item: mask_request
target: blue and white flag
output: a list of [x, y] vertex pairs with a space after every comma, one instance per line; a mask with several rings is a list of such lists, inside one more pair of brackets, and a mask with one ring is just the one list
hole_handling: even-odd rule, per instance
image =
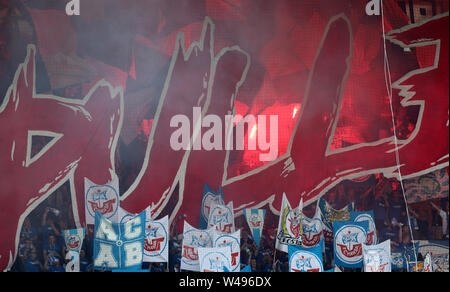
[[144, 255], [143, 262], [168, 262], [169, 250], [169, 218], [170, 217], [166, 216], [159, 220], [152, 220], [146, 221], [146, 225], [144, 247]]
[[204, 230], [200, 230], [193, 227], [185, 221], [184, 226], [182, 248], [182, 253], [180, 269], [184, 270], [195, 271], [200, 271], [198, 252], [198, 248], [209, 248], [213, 247], [213, 243], [214, 231], [213, 229]]
[[145, 211], [127, 222], [122, 224], [112, 222], [98, 212], [96, 214], [96, 221], [94, 235], [94, 267], [103, 270], [125, 269], [132, 270], [137, 270], [141, 269], [143, 259], [143, 255], [145, 232]]
[[231, 233], [235, 232], [235, 226], [234, 215], [233, 202], [231, 202], [226, 205], [213, 204], [210, 211], [208, 223], [208, 228], [212, 228], [217, 230], [218, 232], [225, 233]]
[[79, 228], [81, 229], [64, 230], [63, 233], [67, 252], [75, 252], [79, 254], [81, 250], [85, 235], [85, 228]]
[[224, 198], [222, 188], [221, 186], [217, 192], [213, 191], [205, 182], [203, 193], [203, 197], [201, 207], [199, 226], [199, 229], [206, 229], [208, 226], [208, 222], [210, 211], [212, 207], [212, 205], [218, 204], [219, 205], [224, 205]]
[[334, 227], [334, 257], [335, 265], [352, 268], [359, 268], [363, 266], [363, 252], [362, 250], [363, 246], [366, 242], [368, 226], [368, 222], [366, 221], [361, 222], [343, 221], [334, 221], [333, 225]]
[[228, 247], [231, 251], [231, 272], [239, 272], [240, 268], [240, 229], [236, 233], [230, 234], [224, 233], [220, 234], [216, 232], [215, 233], [213, 241], [213, 247], [217, 248]]
[[320, 243], [320, 241], [324, 238], [323, 233], [323, 225], [320, 208], [317, 205], [316, 209], [315, 214], [313, 218], [309, 218], [303, 215], [303, 220], [302, 224], [303, 224], [302, 247], [313, 247]]
[[[169, 231], [168, 216], [165, 217], [159, 220], [152, 220], [151, 215], [151, 207], [147, 207], [145, 211], [146, 216], [145, 225], [145, 232], [144, 253], [143, 262], [168, 262], [168, 253]], [[119, 217], [120, 223], [125, 223], [132, 219], [138, 215], [128, 212], [119, 206]]]
[[374, 213], [373, 210], [369, 210], [371, 211], [359, 212], [350, 212], [350, 217], [351, 215], [350, 221], [359, 222], [366, 221], [369, 223], [369, 227], [367, 237], [367, 245], [376, 245], [378, 242], [374, 217]]
[[98, 185], [86, 178], [84, 182], [85, 190], [85, 210], [86, 224], [92, 225], [95, 223], [96, 215], [97, 211], [107, 219], [113, 222], [118, 222], [118, 212], [120, 200], [119, 193], [119, 180], [116, 175], [113, 180], [104, 185]]
[[229, 248], [225, 247], [221, 248], [198, 248], [200, 272], [225, 272], [226, 270], [231, 271], [231, 252]]
[[363, 252], [364, 272], [392, 272], [391, 263], [391, 244], [390, 239], [377, 245], [369, 245], [363, 244]]
[[333, 244], [333, 221], [350, 221], [350, 214], [353, 210], [353, 204], [350, 204], [343, 208], [339, 210], [335, 210], [328, 202], [321, 198], [319, 201], [318, 205], [320, 209], [322, 218], [323, 226], [323, 235], [325, 240], [325, 244]]
[[264, 225], [264, 223], [266, 211], [265, 209], [244, 209], [243, 212], [247, 222], [250, 230], [255, 241], [257, 247], [258, 249], [260, 245], [260, 241]]
[[314, 247], [310, 248], [303, 247], [289, 246], [288, 250], [289, 258], [289, 272], [324, 272], [323, 263], [323, 257], [322, 253], [323, 247], [323, 240], [319, 244]]

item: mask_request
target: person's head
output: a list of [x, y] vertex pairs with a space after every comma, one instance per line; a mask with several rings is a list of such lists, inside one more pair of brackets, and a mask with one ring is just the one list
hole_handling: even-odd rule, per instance
[[255, 258], [252, 258], [250, 262], [251, 267], [252, 269], [256, 269], [257, 263]]
[[56, 243], [56, 238], [54, 234], [50, 234], [48, 237], [48, 242], [51, 246], [52, 245]]
[[81, 259], [82, 259], [86, 257], [86, 253], [84, 249], [81, 249], [80, 252], [80, 256], [79, 254], [80, 258]]
[[37, 256], [37, 250], [34, 248], [33, 248], [30, 253], [31, 260], [32, 258], [33, 260], [37, 258], [38, 254]]

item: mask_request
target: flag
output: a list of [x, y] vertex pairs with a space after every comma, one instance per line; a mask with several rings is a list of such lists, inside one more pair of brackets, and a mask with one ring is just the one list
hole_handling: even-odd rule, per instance
[[[151, 208], [150, 206], [145, 209], [145, 232], [144, 251], [143, 262], [168, 262], [168, 253], [169, 231], [168, 216], [165, 217], [159, 220], [151, 220]], [[119, 208], [119, 213], [118, 217], [121, 224], [125, 223], [137, 216], [136, 214], [132, 214], [120, 207]]]
[[255, 241], [257, 248], [259, 248], [260, 244], [260, 240], [264, 224], [266, 210], [262, 209], [244, 209], [243, 212], [247, 222], [250, 230]]
[[431, 254], [432, 270], [434, 272], [449, 272], [449, 241], [434, 241], [420, 240], [415, 242], [419, 243], [418, 244], [418, 253], [424, 255]]
[[146, 221], [145, 237], [144, 246], [144, 253], [143, 262], [168, 262], [169, 252], [169, 218], [170, 217], [166, 216], [159, 220], [150, 220]]
[[423, 272], [433, 272], [432, 261], [432, 259], [430, 253], [428, 253], [425, 258], [424, 263], [424, 267]]
[[200, 271], [198, 252], [198, 248], [206, 248], [213, 247], [213, 229], [204, 230], [200, 230], [193, 227], [185, 221], [184, 223], [181, 264], [180, 268], [183, 270], [196, 271]]
[[336, 210], [330, 206], [328, 202], [321, 198], [318, 203], [321, 213], [323, 225], [323, 234], [326, 244], [333, 244], [333, 221], [350, 221], [350, 212], [353, 211], [353, 204], [350, 204], [340, 210]]
[[141, 269], [143, 259], [143, 255], [145, 232], [145, 212], [143, 212], [126, 223], [115, 223], [109, 220], [96, 211], [96, 217], [94, 235], [94, 268], [105, 270], [125, 269], [132, 270], [137, 270]]
[[367, 241], [366, 241], [368, 245], [376, 245], [378, 242], [374, 217], [374, 213], [373, 210], [369, 210], [371, 211], [359, 212], [350, 212], [350, 221], [359, 222], [366, 221], [369, 223], [369, 227], [367, 237]]
[[320, 241], [320, 243], [314, 247], [310, 248], [291, 246], [291, 244], [288, 248], [289, 260], [289, 272], [323, 272], [323, 258], [322, 254], [323, 246], [323, 241]]
[[241, 269], [240, 273], [241, 272], [247, 273], [252, 272], [250, 265], [247, 265], [245, 268]]
[[363, 254], [364, 272], [392, 272], [391, 263], [391, 244], [390, 239], [377, 245], [369, 245], [363, 244]]
[[336, 221], [333, 223], [334, 229], [334, 257], [335, 265], [352, 268], [359, 268], [363, 266], [363, 254], [362, 247], [366, 242], [368, 226], [368, 222], [366, 221], [361, 222], [343, 221]]
[[301, 200], [300, 205], [297, 209], [292, 209], [290, 204], [284, 192], [283, 194], [282, 205], [281, 207], [278, 228], [278, 232], [276, 242], [276, 249], [288, 253], [288, 245], [292, 245], [301, 246], [302, 242], [302, 210], [300, 210], [302, 206], [302, 202]]
[[303, 220], [302, 224], [303, 224], [302, 246], [307, 247], [313, 247], [320, 243], [323, 238], [323, 224], [320, 209], [317, 205], [315, 214], [313, 218], [309, 218], [303, 215]]
[[424, 175], [410, 179], [404, 180], [405, 195], [408, 203], [415, 203], [433, 199], [448, 198], [449, 194], [449, 177], [447, 172], [445, 168], [440, 169]]
[[408, 265], [408, 272], [424, 272], [424, 262], [409, 262]]
[[81, 228], [79, 229], [65, 230], [63, 231], [64, 239], [66, 247], [66, 250], [71, 252], [75, 252], [79, 254], [81, 250], [85, 235], [85, 228]]
[[97, 211], [107, 219], [114, 222], [118, 222], [118, 211], [120, 199], [119, 196], [119, 180], [116, 175], [113, 180], [104, 185], [98, 185], [86, 178], [84, 182], [85, 190], [85, 209], [86, 223], [91, 225], [95, 223], [96, 215]]
[[222, 187], [219, 188], [218, 192], [213, 191], [205, 182], [203, 193], [200, 216], [199, 227], [201, 229], [206, 229], [208, 225], [208, 221], [211, 208], [213, 204], [224, 205], [224, 198], [222, 190]]
[[226, 205], [227, 206], [218, 204], [212, 204], [209, 216], [208, 223], [208, 228], [213, 228], [220, 232], [225, 233], [233, 233], [235, 230], [234, 215], [233, 206], [233, 202], [231, 202]]
[[231, 272], [239, 272], [240, 268], [240, 235], [240, 230], [239, 230], [232, 234], [222, 233], [224, 234], [219, 234], [218, 232], [214, 232], [213, 247], [218, 248], [225, 247], [230, 249], [231, 253]]
[[198, 248], [199, 264], [200, 268], [200, 272], [225, 272], [225, 270], [231, 271], [231, 250], [226, 247], [221, 248]]

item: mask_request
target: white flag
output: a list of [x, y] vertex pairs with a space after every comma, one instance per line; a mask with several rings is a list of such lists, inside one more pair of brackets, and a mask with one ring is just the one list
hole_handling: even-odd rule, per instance
[[200, 230], [193, 227], [185, 221], [184, 224], [181, 265], [180, 268], [183, 270], [196, 271], [200, 271], [198, 252], [198, 248], [209, 248], [213, 246], [213, 229], [204, 230]]
[[364, 271], [367, 272], [391, 272], [391, 248], [390, 239], [377, 245], [369, 245], [363, 244], [363, 249]]
[[208, 228], [214, 228], [218, 231], [224, 233], [233, 233], [235, 230], [234, 216], [233, 207], [233, 202], [231, 202], [226, 205], [213, 204], [210, 211], [208, 222]]
[[283, 194], [282, 205], [281, 207], [277, 234], [276, 245], [276, 249], [288, 253], [288, 245], [301, 246], [302, 242], [302, 211], [301, 209], [303, 204], [301, 200], [298, 208], [292, 209], [290, 204], [284, 192]]
[[168, 262], [169, 250], [169, 217], [165, 215], [165, 217], [159, 220], [152, 220], [146, 221], [146, 226], [144, 246], [144, 253], [143, 262]]
[[217, 232], [214, 233], [213, 247], [217, 248], [226, 247], [230, 249], [231, 253], [231, 268], [230, 272], [240, 272], [240, 235], [240, 229], [236, 233], [230, 234], [224, 233], [220, 234]]
[[85, 210], [86, 224], [95, 225], [95, 215], [96, 211], [109, 220], [116, 223], [118, 222], [118, 211], [120, 199], [119, 194], [119, 180], [116, 175], [113, 180], [104, 185], [98, 185], [86, 178], [84, 183], [85, 187]]
[[225, 272], [231, 270], [231, 252], [229, 248], [224, 247], [222, 248], [200, 248], [198, 249], [200, 268], [200, 272]]

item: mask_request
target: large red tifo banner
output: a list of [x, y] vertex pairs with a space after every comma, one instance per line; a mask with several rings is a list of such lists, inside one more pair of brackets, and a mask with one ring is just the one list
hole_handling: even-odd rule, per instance
[[[226, 203], [232, 201], [236, 215], [246, 208], [268, 208], [278, 216], [283, 195], [296, 204], [302, 196], [305, 207], [311, 205], [341, 182], [380, 173], [388, 178], [411, 179], [449, 166], [449, 27], [448, 1], [435, 1], [434, 14], [421, 20], [394, 0], [384, 0], [381, 7], [368, 7], [367, 0], [304, 0], [300, 1], [220, 0], [157, 0], [37, 1], [0, 0], [0, 270], [9, 269], [16, 258], [22, 225], [27, 216], [64, 184], [68, 183], [74, 222], [80, 227], [85, 227], [85, 177], [101, 187], [119, 177], [120, 197], [107, 199], [135, 215], [152, 205], [152, 218], [168, 215], [171, 224], [183, 213], [189, 222], [198, 222], [205, 183], [216, 190], [222, 187]], [[107, 194], [100, 192], [93, 197], [99, 207]], [[66, 7], [68, 2], [79, 2], [80, 6]]]

